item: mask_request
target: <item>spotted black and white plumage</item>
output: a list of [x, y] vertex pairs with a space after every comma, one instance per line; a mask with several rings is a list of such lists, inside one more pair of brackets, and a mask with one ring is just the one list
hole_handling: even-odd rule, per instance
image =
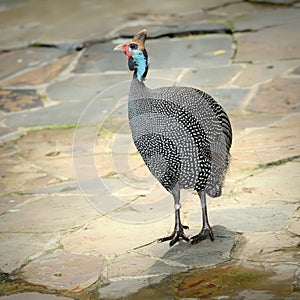
[[144, 47], [144, 43], [146, 36], [146, 31], [144, 30], [135, 35], [131, 43], [121, 45], [116, 47], [128, 56], [128, 65], [130, 70], [135, 71], [130, 88], [128, 106], [128, 116], [133, 139], [136, 147], [150, 171], [165, 188], [173, 195], [175, 203], [175, 228], [171, 236], [162, 239], [159, 241], [171, 240], [171, 246], [181, 239], [188, 240], [183, 231], [186, 227], [181, 224], [179, 211], [180, 205], [180, 189], [193, 189], [197, 191], [201, 200], [203, 216], [203, 227], [200, 233], [192, 238], [192, 243], [196, 243], [208, 236], [213, 240], [213, 234], [208, 222], [205, 193], [212, 197], [221, 196], [223, 183], [230, 159], [230, 149], [232, 141], [232, 132], [229, 118], [221, 106], [208, 94], [195, 88], [178, 86], [164, 87], [153, 89], [147, 88], [144, 81], [148, 71], [147, 53]]

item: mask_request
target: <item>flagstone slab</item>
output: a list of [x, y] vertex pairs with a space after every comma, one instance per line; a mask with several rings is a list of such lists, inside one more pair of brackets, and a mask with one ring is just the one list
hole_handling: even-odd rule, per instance
[[[238, 232], [250, 232], [273, 231], [278, 231], [283, 229], [288, 223], [294, 212], [297, 207], [295, 204], [276, 204], [272, 205], [265, 205], [233, 207], [217, 208], [209, 210], [209, 215], [210, 223], [224, 226], [230, 230]], [[201, 213], [195, 213], [190, 215], [189, 221], [191, 225], [199, 224], [201, 217]]]
[[68, 300], [71, 298], [67, 297], [59, 296], [48, 294], [44, 294], [33, 292], [29, 292], [27, 293], [14, 294], [7, 296], [0, 296], [0, 299], [3, 300]]
[[75, 58], [77, 54], [76, 52], [70, 53], [72, 54], [65, 55], [50, 62], [42, 65], [33, 69], [31, 67], [28, 71], [24, 71], [20, 74], [4, 79], [1, 83], [2, 86], [28, 86], [43, 84], [50, 82], [56, 78], [71, 62]]
[[173, 227], [173, 216], [155, 222], [143, 223], [130, 223], [130, 220], [126, 221], [104, 217], [89, 223], [84, 228], [77, 231], [65, 238], [61, 241], [65, 250], [75, 253], [84, 254], [96, 255], [100, 254], [105, 255], [119, 255], [142, 245], [153, 241], [165, 234], [169, 229]]
[[[60, 180], [51, 174], [47, 173], [47, 171], [38, 167], [33, 163], [24, 159], [19, 155], [13, 155], [13, 156], [1, 159], [1, 175], [2, 177], [0, 185], [2, 194], [15, 193], [24, 192], [25, 190], [35, 188], [40, 186], [58, 183]], [[18, 179], [16, 182], [16, 177]]]
[[[231, 45], [232, 41], [231, 36], [219, 34], [221, 35], [194, 36], [189, 38], [180, 38], [153, 40], [147, 40], [147, 49], [151, 65], [151, 69], [172, 68], [182, 68], [193, 67], [193, 68], [205, 65], [214, 65], [227, 64], [233, 52], [233, 49]], [[78, 65], [76, 71], [80, 73], [103, 72], [110, 70], [128, 70], [126, 57], [112, 51], [115, 45], [110, 42], [93, 45], [88, 48], [80, 60]], [[174, 58], [177, 57], [178, 53], [184, 53], [185, 60], [175, 60], [177, 64], [174, 64]], [[222, 55], [218, 55], [218, 53], [222, 53]]]
[[24, 280], [33, 284], [44, 286], [49, 289], [62, 290], [66, 290], [74, 292], [79, 292], [96, 282], [101, 274], [103, 266], [104, 259], [101, 257], [74, 254], [63, 251], [56, 251], [52, 253], [44, 255], [29, 263], [17, 274]]
[[245, 128], [234, 140], [232, 151], [232, 166], [235, 168], [239, 168], [245, 171], [250, 168], [255, 168], [267, 163], [275, 162], [281, 159], [285, 159], [299, 155], [299, 149], [298, 130], [300, 121], [299, 117], [299, 113], [285, 114], [276, 121], [265, 126], [254, 127], [250, 128]]
[[[213, 242], [209, 239], [202, 241], [196, 245], [192, 245], [186, 242], [182, 242], [173, 247], [170, 248], [168, 242], [162, 243], [158, 243], [136, 250], [136, 252], [149, 255], [152, 257], [158, 258], [166, 263], [174, 266], [199, 268], [212, 266], [221, 263], [223, 263], [230, 260], [230, 254], [238, 236], [237, 233], [233, 232], [222, 226], [213, 226], [213, 230], [215, 235], [215, 241]], [[198, 226], [193, 226], [190, 230], [186, 230], [186, 234], [190, 235], [194, 235], [199, 233], [201, 229], [200, 222]]]
[[[158, 283], [164, 278], [166, 277], [166, 275], [162, 276], [160, 275], [158, 276], [151, 276], [141, 277], [131, 278], [113, 281], [109, 285], [98, 288], [99, 298], [101, 300], [114, 299], [118, 299], [126, 297], [131, 297], [131, 295], [139, 290], [144, 287]], [[173, 294], [167, 291], [163, 295], [169, 294]]]
[[[238, 65], [232, 65], [230, 66], [221, 66], [209, 68], [202, 68], [190, 70], [182, 79], [182, 82], [187, 83], [187, 84], [201, 89], [204, 87], [210, 87], [223, 86], [227, 85], [231, 83], [233, 77], [235, 77], [239, 74], [242, 69], [242, 67]], [[224, 54], [219, 54], [222, 55]]]
[[13, 51], [2, 52], [0, 55], [0, 80], [4, 80], [4, 79], [17, 74], [30, 71], [33, 68], [39, 67], [46, 63], [48, 63], [65, 55], [65, 51], [56, 48], [34, 47], [29, 48], [12, 50]]
[[259, 262], [273, 262], [271, 263], [280, 262], [299, 262], [299, 247], [300, 237], [292, 237], [282, 232], [271, 232], [251, 232], [243, 234], [243, 239], [238, 243], [236, 248], [232, 255], [237, 259], [254, 261]]
[[77, 123], [82, 113], [85, 109], [87, 105], [86, 103], [77, 101], [72, 101], [72, 102], [56, 104], [54, 105], [48, 106], [38, 110], [33, 110], [22, 112], [15, 114], [11, 114], [5, 117], [4, 123], [8, 126], [13, 128], [20, 127], [44, 126], [51, 125], [73, 125]]
[[[294, 69], [295, 65], [299, 64], [299, 60], [285, 61], [275, 61], [275, 60], [268, 63], [248, 64], [244, 64], [242, 69], [239, 75], [232, 83], [241, 87], [250, 87], [257, 84], [266, 84], [273, 80], [274, 77], [280, 76], [280, 74], [288, 72], [292, 69]], [[261, 98], [262, 102], [265, 99]], [[292, 73], [296, 72], [297, 68], [296, 70]]]
[[[55, 232], [71, 230], [78, 228], [99, 215], [99, 214], [86, 200], [82, 195], [67, 196], [59, 195], [54, 195], [52, 196], [44, 196], [37, 200], [30, 202], [23, 206], [19, 206], [17, 210], [8, 212], [0, 216], [0, 227], [2, 228], [2, 232], [15, 232], [32, 233]], [[18, 222], [14, 222], [17, 218]]]
[[60, 238], [60, 234], [50, 233], [33, 234], [29, 233], [24, 234], [20, 233], [4, 233], [7, 229], [6, 225], [1, 224], [0, 245], [0, 268], [1, 272], [10, 273], [20, 268], [30, 260], [41, 254], [45, 251], [57, 247], [57, 243]]
[[298, 207], [295, 211], [293, 216], [290, 221], [287, 227], [288, 231], [299, 236], [300, 236], [300, 206], [298, 206]]
[[24, 90], [26, 89], [21, 90], [1, 89], [0, 92], [0, 109], [6, 112], [15, 112], [33, 108], [43, 107], [44, 105], [41, 97], [36, 91], [31, 89], [29, 90]]
[[300, 110], [300, 98], [297, 92], [300, 82], [300, 78], [284, 78], [276, 76], [271, 81], [260, 86], [255, 96], [251, 100], [247, 108], [251, 111], [260, 112], [272, 112], [276, 113], [299, 112]]
[[[299, 15], [298, 20], [286, 23], [286, 24], [276, 26], [276, 28], [267, 28], [254, 32], [241, 33], [236, 35], [237, 45], [237, 52], [234, 61], [237, 62], [264, 62], [276, 60], [291, 59], [299, 59], [300, 55], [300, 45], [289, 33], [293, 31], [295, 35], [300, 30], [299, 21]], [[277, 43], [282, 40], [286, 43]], [[253, 47], [255, 47], [255, 51], [253, 51]], [[268, 40], [268, 43], [264, 42]], [[287, 49], [286, 45], [289, 45]]]

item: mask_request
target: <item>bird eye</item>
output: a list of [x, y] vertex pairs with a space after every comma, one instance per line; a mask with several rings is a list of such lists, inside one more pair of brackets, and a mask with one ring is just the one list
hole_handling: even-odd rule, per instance
[[129, 45], [132, 50], [134, 50], [138, 48], [138, 45], [136, 44], [131, 44]]

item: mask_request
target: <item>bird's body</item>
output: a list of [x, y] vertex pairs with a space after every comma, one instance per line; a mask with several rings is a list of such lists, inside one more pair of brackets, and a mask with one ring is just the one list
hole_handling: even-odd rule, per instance
[[160, 239], [160, 241], [171, 240], [171, 246], [181, 239], [188, 240], [183, 231], [186, 227], [181, 224], [179, 211], [180, 207], [180, 189], [193, 189], [197, 191], [201, 200], [203, 215], [203, 229], [199, 234], [192, 238], [192, 243], [196, 243], [208, 236], [213, 240], [213, 235], [207, 217], [205, 193], [212, 197], [217, 197], [221, 195], [223, 182], [230, 158], [229, 152], [232, 140], [232, 132], [230, 122], [227, 115], [221, 106], [208, 94], [200, 90], [189, 87], [175, 86], [150, 89], [145, 86], [144, 81], [148, 71], [147, 53], [144, 47], [144, 43], [147, 31], [143, 30], [134, 37], [132, 43], [119, 46], [128, 57], [128, 65], [130, 70], [134, 71], [134, 75], [129, 92], [128, 111], [129, 122], [134, 143], [136, 147], [153, 176], [173, 195], [175, 203], [175, 229], [171, 236]]

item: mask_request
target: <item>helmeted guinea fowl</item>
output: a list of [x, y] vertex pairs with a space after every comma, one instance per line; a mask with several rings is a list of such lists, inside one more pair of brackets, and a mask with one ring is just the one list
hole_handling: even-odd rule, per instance
[[[130, 88], [128, 104], [128, 117], [134, 143], [137, 149], [150, 171], [163, 186], [167, 190], [173, 195], [175, 204], [175, 227], [173, 233], [169, 236], [159, 239], [160, 243], [170, 240], [170, 247], [180, 240], [190, 241], [193, 245], [208, 237], [213, 241], [214, 236], [208, 221], [206, 202], [206, 193], [211, 197], [217, 197], [221, 195], [224, 177], [227, 170], [230, 158], [229, 153], [232, 141], [232, 131], [230, 122], [227, 115], [221, 106], [208, 94], [196, 88], [175, 86], [152, 89], [147, 88], [144, 83], [148, 70], [148, 57], [144, 44], [147, 33], [144, 29], [135, 35], [130, 43], [118, 45], [114, 49], [125, 53], [128, 58], [128, 68], [134, 72]], [[180, 215], [180, 189], [193, 189], [197, 191], [201, 201], [203, 226], [201, 231], [190, 239], [185, 235], [184, 230], [189, 228], [181, 224]]]

